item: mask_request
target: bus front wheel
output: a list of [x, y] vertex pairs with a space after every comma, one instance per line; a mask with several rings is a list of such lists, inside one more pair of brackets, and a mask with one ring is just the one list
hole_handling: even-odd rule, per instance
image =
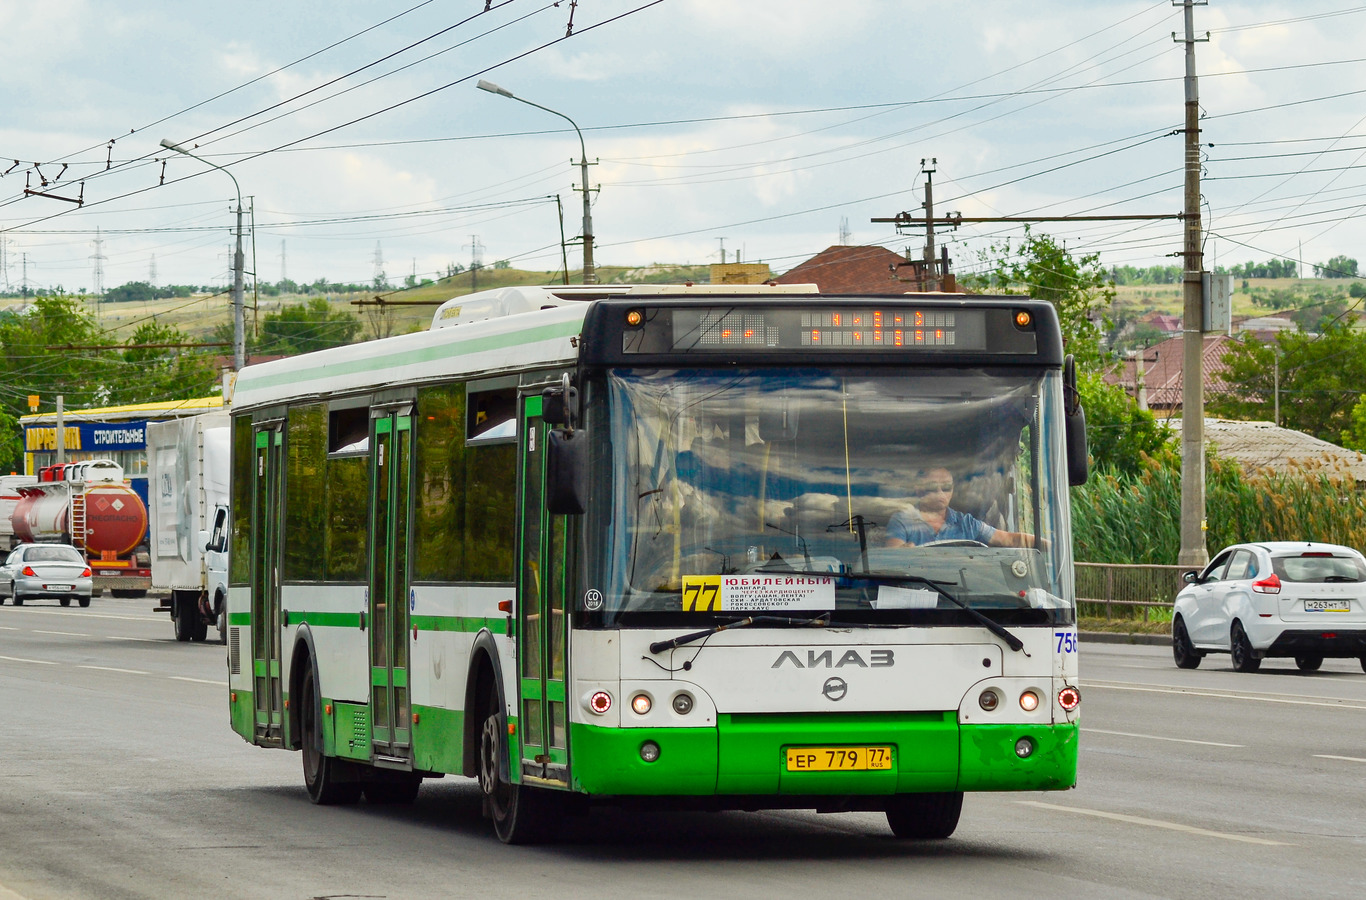
[[889, 825], [895, 836], [900, 839], [941, 840], [950, 837], [956, 829], [961, 813], [963, 798], [963, 792], [931, 793], [898, 795], [891, 798], [886, 812]]
[[310, 665], [304, 674], [300, 694], [299, 716], [301, 720], [301, 732], [303, 767], [306, 788], [312, 801], [319, 805], [343, 805], [355, 803], [360, 797], [362, 785], [359, 780], [343, 780], [348, 763], [324, 753], [322, 735], [319, 719], [319, 702], [314, 674]]
[[546, 801], [537, 790], [505, 780], [500, 771], [500, 761], [505, 764], [509, 759], [506, 718], [495, 696], [487, 708], [489, 712], [482, 727], [479, 746], [479, 781], [483, 799], [484, 815], [492, 820], [498, 839], [509, 844], [525, 844], [538, 842], [546, 837]]

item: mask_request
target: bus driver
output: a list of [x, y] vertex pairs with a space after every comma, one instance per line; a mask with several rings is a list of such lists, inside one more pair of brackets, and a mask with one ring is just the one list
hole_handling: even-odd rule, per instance
[[938, 467], [920, 471], [917, 476], [914, 507], [901, 510], [892, 516], [887, 526], [886, 546], [895, 548], [910, 545], [921, 545], [939, 541], [968, 540], [999, 547], [1033, 547], [1037, 544], [1033, 535], [996, 529], [970, 515], [950, 508], [954, 486], [953, 477], [947, 468]]

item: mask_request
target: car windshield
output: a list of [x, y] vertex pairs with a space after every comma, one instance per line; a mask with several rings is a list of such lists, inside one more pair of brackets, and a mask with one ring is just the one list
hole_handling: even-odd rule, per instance
[[24, 561], [29, 563], [36, 562], [60, 562], [84, 564], [84, 560], [78, 551], [71, 547], [63, 546], [51, 546], [47, 547], [31, 547], [24, 553]]
[[1333, 556], [1326, 554], [1304, 554], [1293, 556], [1272, 558], [1273, 570], [1282, 581], [1308, 583], [1355, 582], [1366, 582], [1366, 566], [1358, 558], [1347, 556]]
[[900, 622], [960, 621], [954, 600], [985, 610], [1003, 622], [1038, 623], [1071, 621], [1072, 593], [1061, 409], [1061, 378], [1058, 372], [783, 369], [727, 370], [624, 370], [609, 372], [606, 385], [612, 466], [610, 499], [603, 491], [588, 537], [599, 571], [590, 572], [590, 586], [602, 584], [606, 621], [663, 621], [658, 614], [684, 612], [690, 621], [753, 611], [838, 614], [840, 620]]

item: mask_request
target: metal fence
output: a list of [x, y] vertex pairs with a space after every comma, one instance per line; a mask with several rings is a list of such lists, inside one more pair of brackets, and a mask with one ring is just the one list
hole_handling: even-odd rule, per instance
[[1108, 619], [1140, 619], [1147, 623], [1152, 609], [1170, 610], [1177, 592], [1184, 586], [1182, 575], [1192, 567], [1172, 565], [1135, 565], [1077, 562], [1076, 567], [1076, 593], [1082, 615], [1102, 616]]

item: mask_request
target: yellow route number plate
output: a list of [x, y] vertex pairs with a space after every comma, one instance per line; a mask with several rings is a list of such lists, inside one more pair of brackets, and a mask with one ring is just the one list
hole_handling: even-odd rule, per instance
[[786, 771], [855, 771], [886, 770], [892, 768], [892, 748], [888, 746], [844, 746], [840, 747], [795, 747], [786, 749]]

